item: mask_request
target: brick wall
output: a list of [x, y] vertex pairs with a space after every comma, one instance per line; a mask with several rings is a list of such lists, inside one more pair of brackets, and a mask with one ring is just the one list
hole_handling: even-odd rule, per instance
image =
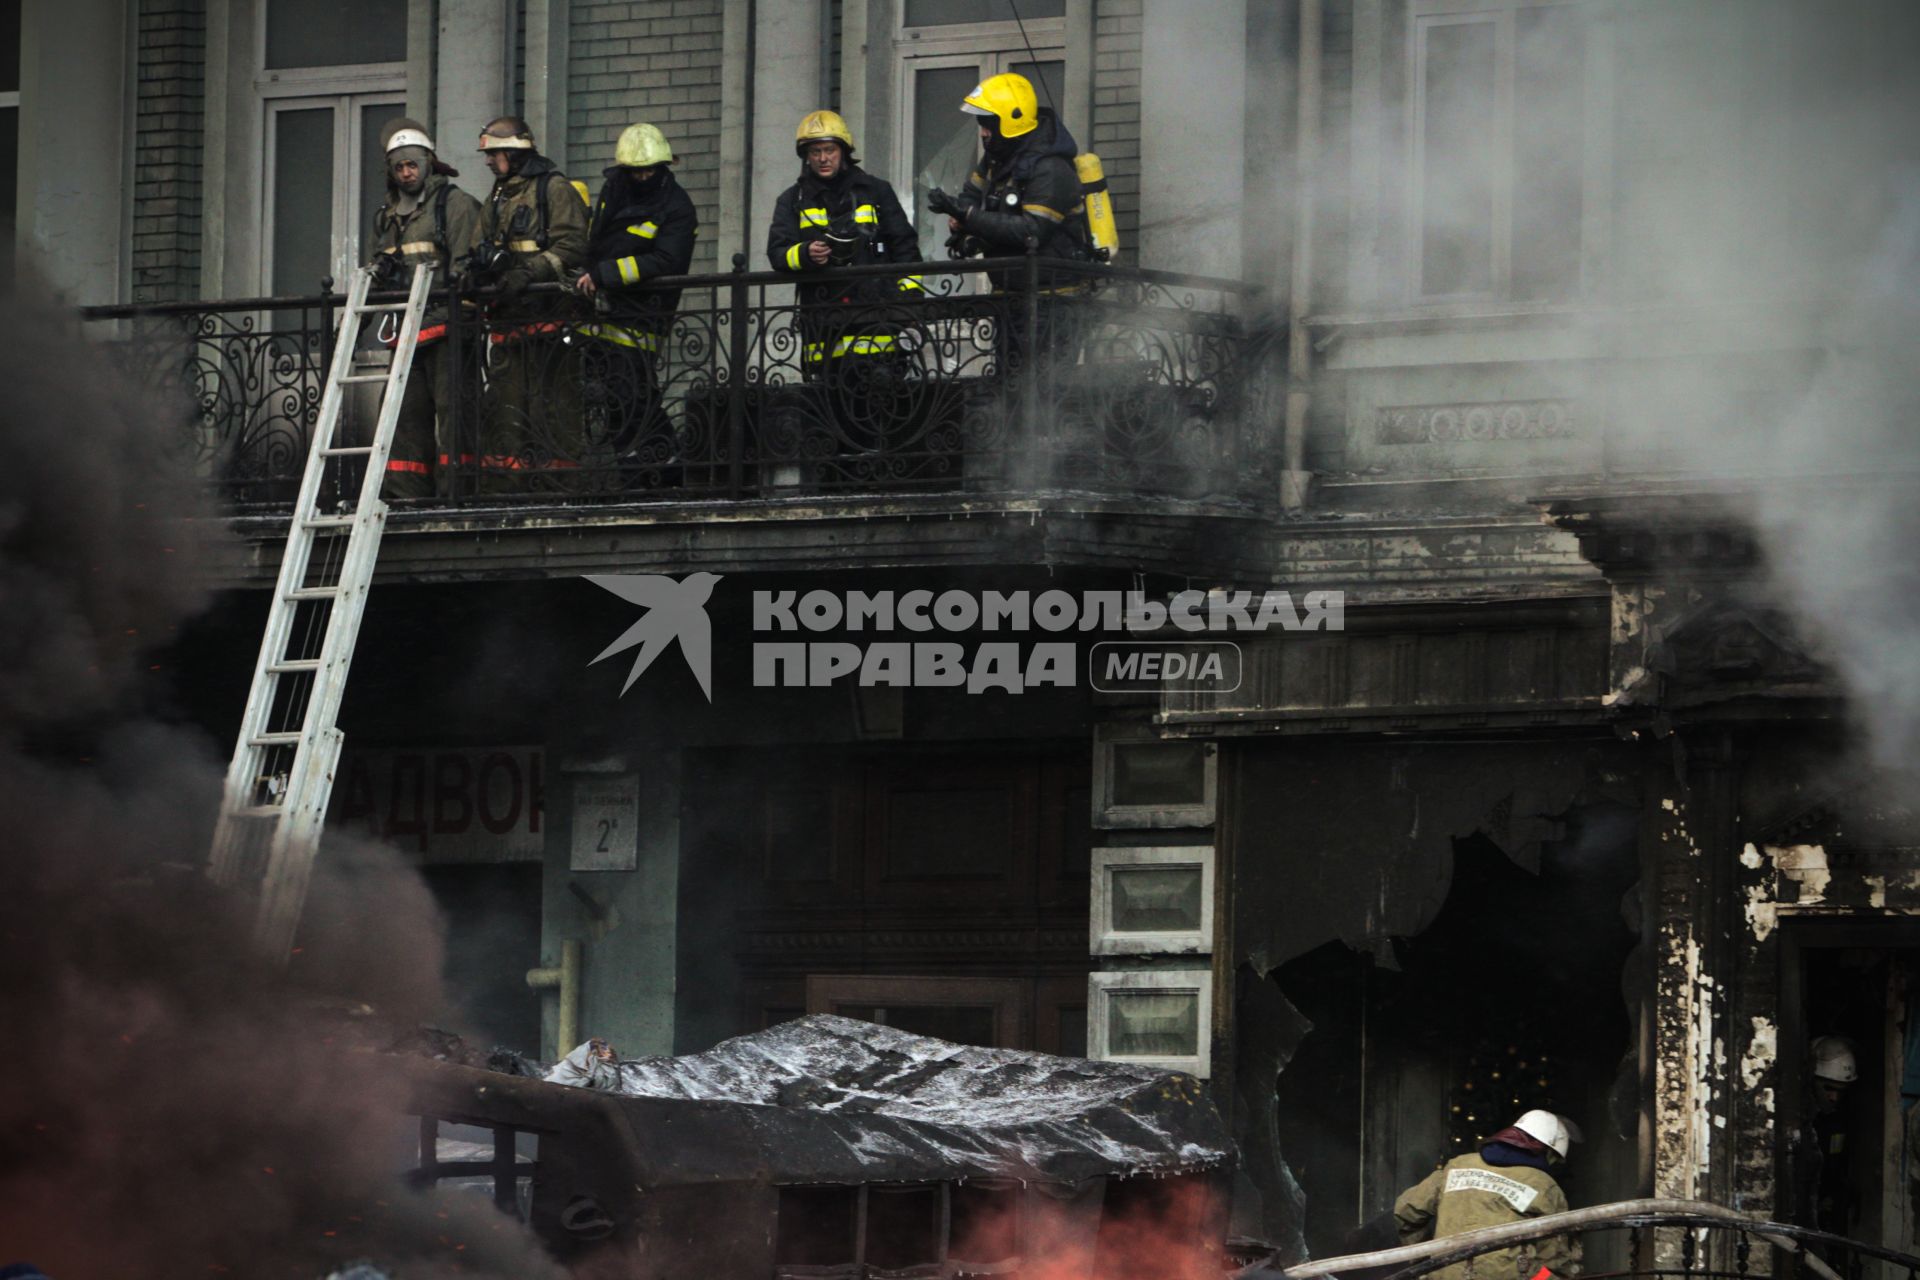
[[1121, 243], [1120, 263], [1137, 265], [1140, 183], [1141, 87], [1143, 0], [1097, 0], [1095, 15], [1094, 114], [1091, 143], [1082, 143], [1100, 156], [1107, 176]]
[[568, 95], [568, 154], [573, 175], [598, 190], [601, 170], [611, 164], [617, 135], [629, 124], [647, 120], [662, 129], [677, 155], [676, 176], [696, 205], [702, 229], [692, 264], [695, 272], [715, 270], [720, 199], [718, 190], [723, 0], [630, 0], [620, 3], [575, 0], [572, 6]]
[[145, 0], [140, 4], [138, 21], [135, 171], [132, 241], [134, 298], [138, 301], [165, 301], [197, 296], [200, 267], [201, 177], [204, 125], [205, 0]]

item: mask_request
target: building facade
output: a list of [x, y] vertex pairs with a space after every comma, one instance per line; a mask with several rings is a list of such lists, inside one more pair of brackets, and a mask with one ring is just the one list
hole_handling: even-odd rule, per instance
[[[468, 190], [486, 195], [471, 140], [492, 116], [516, 110], [565, 170], [596, 188], [621, 128], [644, 119], [666, 131], [702, 226], [676, 351], [706, 343], [672, 401], [687, 416], [780, 362], [781, 285], [753, 281], [802, 113], [833, 105], [914, 213], [926, 257], [943, 255], [925, 193], [964, 181], [974, 138], [957, 100], [989, 73], [1029, 73], [1108, 174], [1123, 246], [1113, 271], [1132, 391], [1090, 343], [1043, 395], [1014, 384], [997, 357], [914, 368], [1005, 393], [984, 436], [968, 407], [930, 478], [774, 446], [773, 401], [731, 402], [762, 436], [671, 458], [674, 483], [399, 508], [390, 522], [347, 701], [333, 826], [405, 849], [448, 913], [450, 985], [475, 1030], [551, 1054], [561, 1011], [523, 979], [581, 943], [581, 1027], [632, 1054], [685, 1051], [807, 1011], [840, 1011], [963, 1041], [1173, 1062], [1208, 1078], [1242, 1145], [1241, 1226], [1321, 1256], [1379, 1241], [1395, 1193], [1531, 1104], [1554, 1106], [1587, 1129], [1568, 1181], [1574, 1204], [1660, 1193], [1791, 1217], [1813, 1036], [1854, 1041], [1850, 1233], [1908, 1248], [1914, 1236], [1904, 1111], [1920, 864], [1903, 795], [1902, 621], [1848, 606], [1906, 583], [1899, 421], [1911, 280], [1915, 12], [1899, 2], [1766, 0], [1035, 0], [1018, 8], [985, 0], [69, 0], [23, 0], [17, 100], [17, 253], [117, 334], [224, 299], [295, 298], [267, 326], [308, 370], [328, 313], [318, 290], [358, 262], [379, 194], [378, 125], [402, 112], [428, 122]], [[1233, 687], [1097, 689], [1091, 648], [1126, 628], [1073, 632], [1075, 681], [1023, 689], [759, 680], [775, 630], [755, 599], [995, 592], [1161, 602], [1190, 591], [1340, 593], [1343, 627], [1244, 637]], [[181, 697], [217, 736], [236, 721], [286, 518], [255, 473], [214, 579], [226, 590], [182, 658]], [[711, 698], [671, 651], [622, 691], [626, 657], [591, 663], [634, 614], [581, 576], [713, 573]], [[302, 420], [257, 391], [223, 437], [268, 439]], [[247, 385], [212, 359], [186, 376], [196, 391]]]

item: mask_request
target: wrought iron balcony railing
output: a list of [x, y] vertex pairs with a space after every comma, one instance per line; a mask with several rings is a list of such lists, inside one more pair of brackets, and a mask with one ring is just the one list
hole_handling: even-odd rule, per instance
[[[436, 295], [413, 393], [436, 389], [438, 421], [428, 477], [415, 468], [388, 478], [398, 504], [452, 506], [818, 497], [839, 493], [1085, 491], [1263, 503], [1272, 421], [1266, 366], [1280, 345], [1260, 321], [1258, 292], [1235, 281], [1026, 258], [842, 268], [807, 275], [806, 284], [830, 286], [833, 301], [796, 301], [792, 275], [745, 271], [652, 281], [609, 304], [549, 284], [509, 301], [457, 290]], [[160, 408], [172, 404], [185, 459], [238, 509], [271, 510], [291, 501], [305, 459], [340, 299], [333, 295], [92, 308], [85, 313]], [[352, 431], [370, 428], [373, 392], [349, 408]], [[368, 360], [386, 359], [382, 333], [360, 335]], [[331, 482], [358, 483], [346, 465]]]
[[[1577, 1274], [1592, 1280], [1764, 1280], [1789, 1276], [1809, 1280], [1911, 1280], [1920, 1273], [1920, 1258], [1875, 1242], [1758, 1218], [1711, 1202], [1666, 1199], [1641, 1199], [1594, 1206], [1477, 1229], [1409, 1245], [1285, 1266], [1259, 1261], [1234, 1274], [1247, 1280], [1337, 1280], [1341, 1276], [1391, 1280], [1521, 1280], [1543, 1274], [1562, 1280]], [[1573, 1270], [1564, 1274], [1551, 1268], [1568, 1265], [1569, 1245], [1584, 1242], [1584, 1263], [1577, 1248], [1571, 1255]]]

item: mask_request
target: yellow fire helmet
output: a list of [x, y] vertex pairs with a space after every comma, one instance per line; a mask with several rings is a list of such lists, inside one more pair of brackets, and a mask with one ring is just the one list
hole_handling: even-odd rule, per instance
[[822, 109], [810, 113], [801, 120], [796, 131], [795, 144], [796, 152], [803, 155], [808, 144], [824, 141], [837, 141], [844, 146], [850, 159], [856, 149], [855, 142], [849, 127], [839, 114], [831, 110]]
[[535, 145], [532, 132], [526, 122], [518, 117], [502, 116], [495, 119], [487, 124], [480, 135], [478, 149], [482, 152], [498, 150], [533, 150]]
[[1038, 105], [1034, 87], [1026, 77], [1012, 73], [1003, 73], [989, 78], [980, 84], [964, 99], [961, 110], [971, 115], [998, 117], [1000, 136], [1010, 138], [1022, 136], [1032, 131], [1038, 125]]
[[665, 137], [657, 127], [649, 123], [636, 123], [625, 129], [616, 143], [615, 164], [626, 167], [642, 168], [674, 163], [675, 158]]

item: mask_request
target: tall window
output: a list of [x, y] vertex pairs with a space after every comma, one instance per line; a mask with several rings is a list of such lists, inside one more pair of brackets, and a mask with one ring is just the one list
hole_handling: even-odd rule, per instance
[[341, 281], [364, 256], [374, 212], [384, 189], [384, 159], [379, 146], [383, 124], [404, 114], [407, 5], [393, 0], [269, 0], [258, 82], [264, 110], [264, 165], [266, 201], [262, 242], [262, 285], [273, 294], [312, 294], [326, 275]]
[[966, 180], [979, 153], [977, 119], [960, 111], [961, 100], [984, 79], [1003, 72], [1015, 72], [1034, 82], [1041, 106], [1061, 104], [1065, 93], [1065, 0], [1030, 0], [1020, 6], [1025, 39], [1006, 0], [902, 0], [902, 27], [896, 39], [899, 119], [894, 174], [918, 234], [923, 256], [942, 259], [948, 231], [944, 220], [925, 211], [925, 195], [936, 186], [955, 193]]
[[1484, 3], [1472, 12], [1454, 12], [1460, 0], [1416, 0], [1412, 29], [1412, 93], [1411, 292], [1416, 298], [1557, 301], [1577, 297], [1581, 286], [1586, 155], [1585, 12], [1575, 4]]

